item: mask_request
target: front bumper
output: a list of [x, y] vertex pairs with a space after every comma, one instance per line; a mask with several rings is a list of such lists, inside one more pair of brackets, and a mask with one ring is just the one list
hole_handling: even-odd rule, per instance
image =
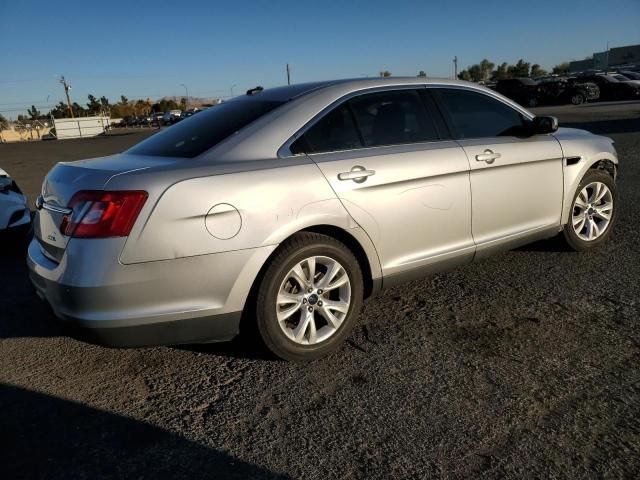
[[130, 347], [210, 342], [230, 340], [238, 334], [241, 314], [252, 283], [263, 262], [274, 249], [270, 247], [131, 265], [98, 263], [97, 258], [116, 259], [122, 246], [121, 239], [108, 239], [101, 246], [98, 240], [88, 249], [74, 239], [69, 243], [60, 263], [54, 262], [44, 254], [36, 238], [29, 245], [27, 260], [31, 280], [39, 297], [48, 303], [55, 314], [75, 337], [108, 346]]

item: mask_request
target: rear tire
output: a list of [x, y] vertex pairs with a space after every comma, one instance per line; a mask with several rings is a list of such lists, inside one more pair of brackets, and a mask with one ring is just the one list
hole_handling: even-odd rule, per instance
[[311, 232], [300, 232], [281, 245], [267, 267], [257, 292], [255, 306], [256, 322], [260, 336], [266, 347], [275, 355], [288, 361], [305, 362], [324, 357], [337, 349], [350, 333], [356, 321], [362, 305], [364, 288], [361, 270], [357, 259], [345, 245], [331, 237]]
[[579, 184], [573, 197], [568, 221], [563, 230], [565, 240], [570, 247], [577, 251], [587, 251], [599, 246], [608, 239], [617, 217], [618, 199], [617, 187], [613, 178], [607, 173], [601, 170], [593, 169], [587, 172]]

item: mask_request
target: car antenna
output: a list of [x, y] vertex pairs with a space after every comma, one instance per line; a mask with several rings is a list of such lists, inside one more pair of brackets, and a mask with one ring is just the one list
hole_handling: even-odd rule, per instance
[[254, 95], [263, 91], [265, 89], [261, 86], [255, 86], [257, 87], [247, 90], [246, 95], [250, 95], [248, 96]]

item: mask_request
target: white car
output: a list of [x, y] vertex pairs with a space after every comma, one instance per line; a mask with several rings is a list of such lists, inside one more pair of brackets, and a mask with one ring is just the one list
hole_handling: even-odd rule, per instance
[[31, 221], [30, 209], [27, 205], [27, 199], [10, 176], [0, 167], [0, 233], [26, 231]]

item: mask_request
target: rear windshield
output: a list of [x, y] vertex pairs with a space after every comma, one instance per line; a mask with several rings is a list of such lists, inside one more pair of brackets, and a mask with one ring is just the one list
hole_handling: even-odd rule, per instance
[[241, 97], [207, 109], [155, 135], [131, 148], [127, 153], [152, 156], [192, 158], [206, 151], [231, 135], [284, 103], [283, 101], [271, 101], [261, 100], [251, 97]]

